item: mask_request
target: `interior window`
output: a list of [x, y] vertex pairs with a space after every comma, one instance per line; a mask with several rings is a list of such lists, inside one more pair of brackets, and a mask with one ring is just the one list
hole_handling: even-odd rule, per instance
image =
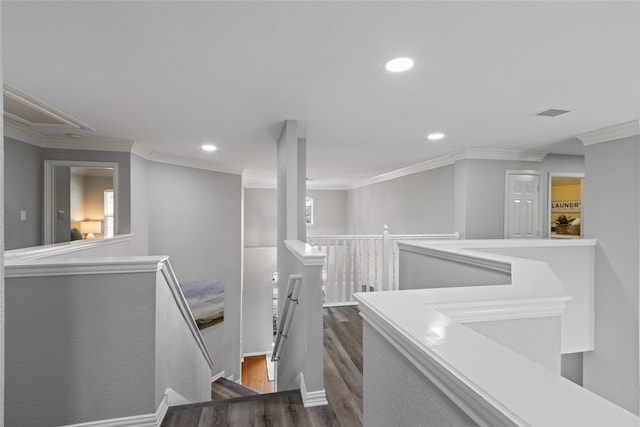
[[113, 189], [105, 189], [104, 192], [104, 237], [114, 237], [114, 194]]
[[307, 196], [306, 198], [305, 207], [305, 213], [306, 223], [309, 224], [313, 224], [314, 211], [313, 213], [314, 203], [313, 198]]

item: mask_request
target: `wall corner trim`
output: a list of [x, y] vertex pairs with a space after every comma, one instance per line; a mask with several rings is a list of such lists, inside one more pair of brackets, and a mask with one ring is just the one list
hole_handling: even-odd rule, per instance
[[640, 135], [640, 120], [633, 120], [631, 121], [611, 126], [576, 135], [577, 138], [581, 140], [584, 146], [592, 145], [624, 138], [632, 136]]

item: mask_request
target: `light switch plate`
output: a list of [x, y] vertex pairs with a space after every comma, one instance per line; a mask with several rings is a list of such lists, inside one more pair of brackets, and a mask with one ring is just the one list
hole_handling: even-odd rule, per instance
[[27, 211], [25, 210], [21, 210], [20, 213], [20, 221], [26, 221], [27, 219]]

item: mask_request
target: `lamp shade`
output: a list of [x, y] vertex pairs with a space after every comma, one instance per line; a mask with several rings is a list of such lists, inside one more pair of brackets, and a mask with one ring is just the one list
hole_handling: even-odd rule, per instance
[[100, 233], [101, 231], [101, 222], [99, 221], [83, 221], [81, 222], [80, 223], [80, 229], [81, 233], [86, 234], [87, 234], [87, 238], [95, 238], [94, 233]]

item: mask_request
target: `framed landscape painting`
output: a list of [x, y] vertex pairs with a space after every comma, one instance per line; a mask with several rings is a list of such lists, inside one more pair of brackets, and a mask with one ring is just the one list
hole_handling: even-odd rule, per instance
[[194, 280], [181, 283], [180, 286], [193, 314], [195, 320], [200, 330], [204, 329], [224, 321], [224, 279], [220, 275], [212, 278]]

